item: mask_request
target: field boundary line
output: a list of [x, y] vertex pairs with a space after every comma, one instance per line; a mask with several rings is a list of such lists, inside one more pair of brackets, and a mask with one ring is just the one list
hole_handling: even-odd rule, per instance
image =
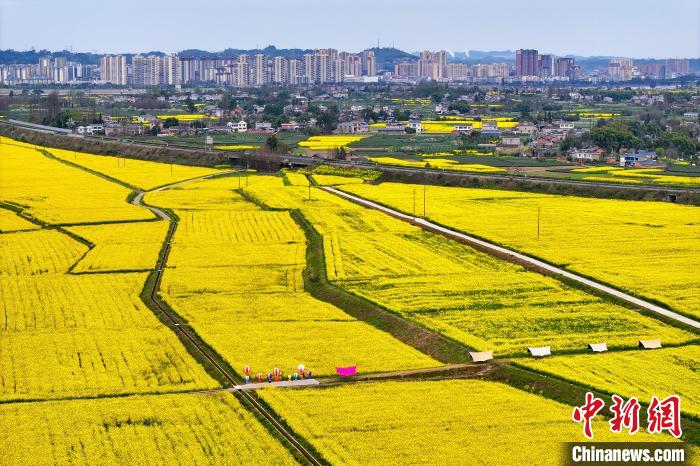
[[[183, 325], [184, 319], [166, 303], [158, 293], [163, 274], [171, 247], [173, 237], [179, 223], [174, 213], [172, 215], [157, 207], [146, 204], [143, 199], [144, 195], [148, 192], [162, 191], [176, 185], [197, 180], [221, 176], [221, 172], [192, 179], [186, 180], [159, 187], [149, 191], [139, 191], [131, 201], [134, 205], [138, 205], [146, 208], [162, 219], [171, 223], [162, 248], [156, 266], [147, 280], [142, 292], [170, 323], [173, 330], [192, 345], [223, 379], [230, 383], [231, 387], [223, 389], [244, 401], [260, 416], [266, 420], [269, 424], [294, 450], [311, 464], [320, 466], [322, 463], [284, 425], [254, 396], [242, 389], [234, 387], [239, 384], [239, 380], [218, 362], [210, 353], [214, 353], [227, 366], [225, 359], [221, 356], [193, 331], [194, 335], [187, 329], [188, 325]], [[146, 303], [148, 307], [152, 309], [150, 305]]]
[[544, 272], [564, 277], [577, 283], [608, 295], [680, 323], [700, 331], [700, 322], [675, 312], [582, 276], [561, 268], [512, 250], [458, 231], [445, 227], [419, 217], [410, 215], [358, 196], [350, 194], [332, 187], [319, 187], [325, 191], [365, 207], [377, 210], [400, 220], [410, 223], [423, 229], [462, 242], [503, 259], [525, 266], [540, 273]]
[[[146, 193], [166, 190], [176, 185], [214, 177], [222, 177], [233, 173], [237, 170], [209, 174], [160, 186], [149, 190], [142, 190], [120, 180], [103, 174], [91, 169], [61, 159], [54, 156], [45, 149], [35, 149], [46, 157], [125, 187], [131, 191], [125, 202], [148, 209], [154, 216], [154, 221], [159, 219], [170, 223], [168, 231], [164, 240], [155, 266], [147, 278], [141, 293], [142, 300], [146, 306], [154, 312], [158, 310], [170, 323], [169, 328], [193, 346], [223, 379], [233, 386], [238, 384], [236, 378], [210, 355], [203, 345], [209, 346], [194, 336], [182, 326], [183, 319], [166, 305], [158, 294], [160, 283], [170, 249], [173, 236], [179, 222], [174, 213], [171, 215], [157, 207], [146, 204], [143, 199]], [[261, 403], [258, 399], [244, 390], [239, 389], [231, 392], [241, 400], [244, 407], [248, 406], [269, 424], [288, 444], [287, 448], [293, 450], [311, 464], [320, 466], [322, 463], [287, 429]], [[210, 351], [218, 356], [213, 347]], [[201, 359], [195, 358], [201, 365]], [[144, 296], [148, 298], [148, 303]]]

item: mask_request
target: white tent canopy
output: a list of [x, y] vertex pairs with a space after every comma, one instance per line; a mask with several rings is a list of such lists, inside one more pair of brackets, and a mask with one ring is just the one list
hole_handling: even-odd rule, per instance
[[590, 343], [588, 346], [591, 351], [594, 352], [598, 353], [603, 352], [607, 352], [608, 350], [606, 341], [601, 343]]
[[551, 347], [549, 346], [545, 346], [543, 347], [529, 347], [528, 350], [533, 357], [542, 357], [546, 356], [551, 355]]
[[639, 347], [643, 349], [655, 349], [662, 348], [661, 342], [660, 338], [655, 340], [639, 340]]
[[488, 361], [493, 359], [493, 350], [488, 350], [490, 351], [478, 352], [469, 352], [470, 355], [474, 363], [475, 362], [483, 362]]

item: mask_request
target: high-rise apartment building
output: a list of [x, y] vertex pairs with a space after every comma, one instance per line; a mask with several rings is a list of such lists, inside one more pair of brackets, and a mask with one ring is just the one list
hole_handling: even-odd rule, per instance
[[100, 75], [103, 82], [121, 85], [127, 85], [127, 71], [126, 56], [122, 55], [103, 55], [100, 60]]
[[162, 83], [170, 85], [182, 85], [182, 64], [180, 59], [175, 53], [162, 58], [162, 64], [163, 76]]
[[553, 63], [554, 67], [554, 75], [558, 77], [567, 77], [571, 80], [575, 79], [576, 66], [574, 58], [561, 58], [557, 57]]
[[289, 83], [288, 70], [288, 60], [281, 56], [276, 56], [273, 58], [272, 77], [272, 82], [278, 84], [284, 84]]
[[516, 76], [520, 77], [527, 76], [539, 76], [539, 69], [538, 65], [539, 55], [537, 50], [531, 49], [520, 49], [516, 51]]
[[377, 75], [377, 66], [375, 52], [376, 51], [369, 49], [362, 51], [361, 57], [362, 71], [366, 76], [372, 77]]
[[267, 76], [267, 60], [265, 54], [256, 54], [254, 59], [253, 78], [251, 84], [255, 86], [261, 86], [265, 85], [268, 81]]
[[156, 86], [164, 83], [164, 74], [163, 63], [160, 57], [153, 55], [146, 56], [136, 55], [132, 59], [132, 82], [134, 86], [139, 87]]

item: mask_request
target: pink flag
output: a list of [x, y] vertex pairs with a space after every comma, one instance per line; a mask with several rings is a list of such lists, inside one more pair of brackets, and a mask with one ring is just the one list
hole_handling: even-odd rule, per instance
[[336, 367], [337, 372], [339, 376], [352, 376], [357, 374], [357, 368], [354, 364], [353, 366], [343, 367]]

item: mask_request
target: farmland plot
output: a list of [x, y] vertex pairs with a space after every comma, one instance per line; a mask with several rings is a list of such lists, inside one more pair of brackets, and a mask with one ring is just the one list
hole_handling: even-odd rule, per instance
[[656, 338], [675, 343], [694, 341], [695, 336], [563, 284], [556, 280], [524, 269], [395, 219], [377, 211], [358, 206], [326, 192], [314, 189], [309, 201], [307, 188], [283, 185], [278, 178], [258, 176], [245, 191], [275, 208], [299, 208], [323, 238], [328, 278], [338, 285], [476, 349], [484, 350], [495, 349], [498, 355], [524, 354], [528, 346], [551, 345], [554, 350], [584, 350], [590, 341], [607, 341], [611, 347], [635, 347], [640, 338]]
[[125, 201], [130, 192], [127, 188], [108, 182], [81, 170], [70, 167], [58, 161], [49, 159], [34, 149], [7, 144], [8, 139], [4, 139], [3, 149], [0, 155], [0, 170], [3, 174], [3, 181], [0, 185], [0, 200], [26, 207], [25, 213], [41, 221], [52, 224], [96, 223], [115, 221], [125, 221], [151, 219], [155, 217], [150, 211], [130, 204]]
[[[287, 212], [264, 211], [234, 192], [240, 182], [235, 177], [195, 182], [180, 186], [176, 192], [166, 191], [149, 193], [146, 197], [148, 204], [171, 207], [180, 218], [160, 291], [169, 304], [189, 322], [201, 337], [237, 369], [249, 364], [254, 371], [268, 372], [277, 366], [289, 373], [302, 362], [317, 375], [333, 374], [337, 365], [356, 364], [365, 372], [423, 367], [438, 365], [436, 361], [330, 305], [316, 300], [305, 292], [302, 273], [306, 264], [306, 239], [304, 233]], [[248, 179], [249, 184], [257, 183], [260, 176]]]
[[[167, 226], [165, 222], [103, 223], [99, 225], [68, 227], [71, 231], [49, 228], [0, 233], [0, 323], [0, 401], [90, 397], [120, 394], [168, 392], [217, 387], [216, 383], [188, 353], [171, 330], [162, 325], [139, 297], [148, 273], [106, 273], [111, 271], [134, 268], [152, 270]], [[127, 190], [113, 183], [49, 159], [32, 149], [7, 145], [0, 156], [0, 164], [11, 169], [10, 182], [0, 186], [0, 200], [26, 204], [29, 213], [48, 223], [122, 221], [153, 217], [146, 209], [127, 204]], [[92, 249], [78, 238], [89, 238], [96, 246]]]
[[202, 167], [163, 163], [109, 156], [91, 154], [52, 148], [48, 148], [49, 153], [58, 158], [81, 166], [124, 182], [135, 187], [147, 190], [160, 186], [202, 176], [219, 173], [220, 170]]
[[550, 358], [541, 360], [517, 361], [522, 365], [545, 373], [550, 374], [602, 391], [628, 398], [633, 396], [648, 402], [653, 395], [662, 399], [669, 395], [678, 394], [682, 399], [682, 410], [700, 418], [700, 347], [693, 345], [673, 348], [667, 348], [651, 351], [629, 351], [604, 354], [592, 354]]
[[56, 464], [206, 464], [297, 464], [286, 449], [229, 393], [208, 395], [184, 394], [128, 397], [108, 399], [59, 401], [0, 405], [0, 449], [3, 453], [3, 462], [9, 464], [51, 465]]
[[[700, 208], [666, 203], [596, 199], [521, 192], [463, 188], [427, 187], [426, 213], [422, 209], [422, 186], [391, 183], [378, 185], [351, 185], [344, 187], [347, 191], [382, 203], [406, 212], [413, 212], [413, 189], [420, 188], [418, 215], [424, 215], [438, 223], [490, 240], [624, 289], [632, 293], [655, 300], [687, 314], [700, 316], [700, 289], [697, 285], [696, 271], [700, 269]], [[538, 211], [540, 228], [538, 238]]]
[[[555, 464], [560, 460], [561, 442], [582, 438], [581, 426], [571, 421], [571, 407], [499, 383], [474, 380], [452, 380], [448, 381], [366, 383], [307, 390], [264, 390], [260, 394], [290, 426], [310, 441], [330, 462], [340, 464], [452, 464], [456, 458], [467, 459], [470, 464]], [[628, 434], [612, 434], [604, 420], [594, 420], [595, 441], [629, 441]], [[635, 441], [673, 441], [670, 436], [655, 436], [641, 432], [635, 435]]]

